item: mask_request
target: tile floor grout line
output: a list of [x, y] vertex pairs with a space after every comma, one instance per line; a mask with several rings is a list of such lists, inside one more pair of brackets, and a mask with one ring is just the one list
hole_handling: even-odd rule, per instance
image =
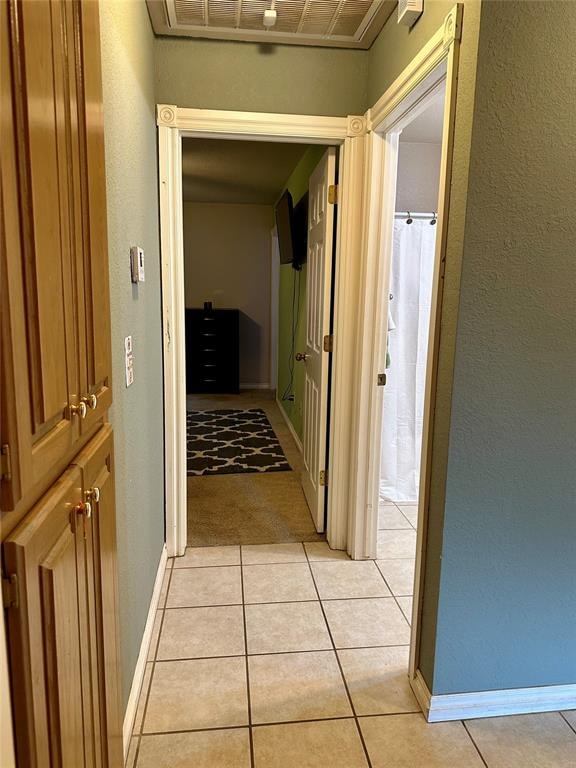
[[576, 728], [567, 718], [562, 710], [557, 710], [562, 718], [567, 724], [572, 731], [576, 734]]
[[[310, 603], [317, 602], [317, 598], [312, 598], [307, 600], [282, 600], [239, 603], [221, 603], [201, 605], [192, 605], [166, 606], [165, 611], [202, 609], [209, 608], [219, 608], [236, 607], [244, 605], [254, 606], [261, 605], [281, 605]], [[386, 582], [386, 587], [390, 590], [390, 595], [373, 595], [353, 597], [320, 598], [324, 602], [335, 602], [347, 600], [353, 601], [366, 600], [370, 600], [391, 599], [395, 597], [414, 597], [411, 595], [394, 595]]]
[[[407, 618], [400, 604], [397, 599], [397, 597], [393, 592], [385, 578], [380, 569], [376, 566], [377, 569], [380, 576], [389, 590], [402, 616], [408, 625], [408, 626], [411, 631], [411, 622]], [[410, 597], [413, 599], [413, 596], [407, 596]]]
[[465, 731], [470, 739], [480, 758], [485, 768], [489, 768], [488, 764], [483, 755], [480, 749], [468, 728], [465, 720], [461, 720], [461, 722]]
[[246, 609], [244, 589], [243, 563], [242, 558], [242, 547], [240, 547], [240, 571], [241, 583], [242, 605], [243, 624], [244, 636], [244, 647], [245, 668], [248, 715], [248, 730], [249, 738], [250, 760], [251, 768], [255, 768], [255, 761], [254, 744], [252, 726], [252, 713], [250, 687], [248, 644], [246, 617]]
[[322, 602], [311, 564], [306, 552], [308, 564], [322, 613], [332, 645], [333, 652], [338, 666], [343, 684], [346, 692], [358, 735], [360, 739], [367, 763], [368, 768], [372, 768], [372, 764], [356, 712], [352, 697], [344, 673], [331, 630]]
[[249, 658], [267, 656], [275, 656], [289, 654], [318, 653], [321, 652], [329, 653], [333, 650], [339, 651], [356, 650], [363, 650], [379, 648], [404, 648], [409, 647], [408, 643], [401, 644], [396, 643], [389, 645], [351, 646], [339, 648], [318, 648], [298, 650], [271, 651], [246, 654], [226, 654], [219, 656], [201, 656], [162, 658], [157, 658], [154, 664], [160, 664], [169, 662], [182, 661], [211, 660], [233, 658], [239, 658], [245, 655]]

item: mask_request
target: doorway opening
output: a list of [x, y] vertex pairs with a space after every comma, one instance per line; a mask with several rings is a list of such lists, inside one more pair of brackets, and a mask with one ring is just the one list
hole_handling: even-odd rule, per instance
[[328, 187], [336, 181], [336, 150], [322, 145], [186, 137], [182, 139], [182, 204], [185, 324], [187, 545], [194, 547], [319, 541], [325, 539], [325, 486], [319, 481], [327, 456], [329, 352], [323, 346], [324, 335], [330, 334], [334, 227], [334, 211], [328, 208]]

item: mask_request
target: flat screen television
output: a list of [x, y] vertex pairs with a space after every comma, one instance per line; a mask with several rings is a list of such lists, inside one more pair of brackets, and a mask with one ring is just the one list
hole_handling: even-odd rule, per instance
[[291, 264], [294, 269], [299, 270], [306, 260], [307, 248], [308, 193], [294, 207], [290, 192], [286, 190], [276, 205], [275, 214], [281, 264]]

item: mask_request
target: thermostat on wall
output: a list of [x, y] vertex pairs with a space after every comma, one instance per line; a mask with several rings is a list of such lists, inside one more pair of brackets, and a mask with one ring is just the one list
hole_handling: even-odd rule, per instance
[[423, 12], [423, 6], [424, 0], [399, 0], [398, 5], [398, 24], [402, 24], [411, 27]]
[[133, 283], [144, 282], [145, 280], [144, 257], [144, 253], [143, 249], [137, 246], [130, 247], [131, 271], [131, 279]]

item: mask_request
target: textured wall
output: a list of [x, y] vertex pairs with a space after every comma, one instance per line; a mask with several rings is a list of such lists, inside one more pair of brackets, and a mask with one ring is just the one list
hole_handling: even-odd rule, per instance
[[568, 149], [574, 137], [576, 60], [572, 31], [576, 28], [576, 4], [556, 2], [552, 14], [548, 2], [490, 2], [482, 5], [477, 82], [455, 366], [433, 685], [433, 693], [439, 693], [576, 683], [576, 449], [576, 401], [574, 391], [576, 376], [576, 302], [574, 244], [576, 213], [567, 202], [573, 198], [576, 173], [576, 154]]
[[438, 207], [438, 196], [440, 172], [441, 145], [430, 143], [404, 142], [400, 141], [399, 146], [398, 171], [396, 197], [396, 211], [431, 212], [436, 211]]
[[274, 219], [272, 206], [266, 205], [204, 203], [184, 202], [183, 210], [185, 273], [185, 298], [187, 307], [202, 307], [204, 300], [212, 300], [215, 308], [238, 308], [240, 312], [240, 384], [270, 384], [270, 305], [271, 231]]
[[[139, 650], [164, 537], [162, 369], [156, 139], [154, 112], [154, 58], [153, 38], [145, 4], [118, 0], [100, 2], [104, 103], [112, 332], [113, 382], [114, 403], [110, 418], [115, 431], [116, 487], [123, 698], [126, 703]], [[137, 244], [145, 248], [146, 282], [135, 287], [130, 282], [129, 247]], [[133, 335], [135, 382], [128, 390], [125, 386], [123, 338], [129, 334]]]
[[[297, 435], [302, 439], [303, 431], [303, 404], [305, 384], [305, 370], [302, 364], [295, 363], [292, 391], [295, 397], [293, 401], [283, 400], [282, 396], [287, 389], [290, 382], [290, 361], [292, 353], [292, 328], [294, 314], [297, 318], [294, 351], [304, 351], [306, 344], [306, 301], [307, 267], [305, 263], [300, 272], [296, 272], [288, 263], [280, 266], [278, 329], [278, 367], [277, 396]], [[307, 151], [286, 182], [286, 187], [291, 193], [295, 205], [307, 191], [310, 176], [326, 150], [325, 146], [312, 146]]]
[[156, 98], [159, 103], [170, 103], [183, 107], [328, 115], [362, 114], [367, 106], [366, 94], [368, 53], [363, 51], [291, 46], [272, 46], [253, 43], [171, 38], [156, 38]]

